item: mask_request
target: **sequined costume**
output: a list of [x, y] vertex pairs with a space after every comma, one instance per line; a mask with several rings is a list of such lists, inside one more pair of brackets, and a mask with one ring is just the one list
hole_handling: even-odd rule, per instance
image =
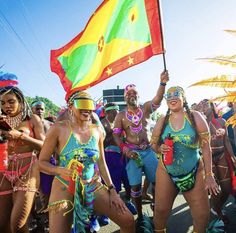
[[200, 157], [199, 150], [199, 146], [196, 142], [196, 133], [187, 117], [185, 116], [184, 120], [184, 124], [182, 128], [178, 130], [172, 128], [170, 120], [167, 124], [163, 133], [161, 137], [163, 141], [170, 133], [173, 138], [174, 143], [173, 158], [173, 163], [170, 165], [165, 165], [163, 161], [163, 155], [161, 158], [164, 165], [167, 171], [178, 190], [183, 191], [181, 192], [187, 191], [193, 188], [195, 183], [195, 179], [199, 163]]

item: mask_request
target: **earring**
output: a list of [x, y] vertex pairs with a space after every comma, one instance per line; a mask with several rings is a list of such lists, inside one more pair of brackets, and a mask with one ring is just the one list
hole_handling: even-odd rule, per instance
[[70, 121], [72, 121], [73, 123], [74, 119], [74, 113], [70, 108], [69, 110], [68, 114], [69, 112], [69, 117]]

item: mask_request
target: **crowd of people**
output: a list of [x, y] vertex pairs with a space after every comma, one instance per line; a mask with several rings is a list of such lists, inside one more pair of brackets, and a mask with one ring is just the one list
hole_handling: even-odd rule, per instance
[[[167, 233], [167, 222], [173, 206], [174, 201], [178, 194], [182, 193], [190, 208], [193, 221], [193, 233], [205, 233], [209, 222], [211, 210], [227, 226], [229, 220], [223, 210], [223, 206], [235, 187], [232, 186], [233, 170], [236, 165], [234, 128], [226, 125], [225, 121], [234, 113], [233, 104], [231, 110], [222, 117], [218, 115], [215, 104], [205, 99], [189, 108], [183, 88], [178, 86], [169, 87], [166, 91], [166, 86], [169, 79], [168, 71], [161, 72], [157, 91], [153, 99], [142, 104], [139, 103], [139, 93], [134, 83], [124, 87], [124, 98], [128, 107], [121, 111], [116, 103], [107, 103], [104, 107], [105, 114], [101, 120], [96, 114], [94, 102], [90, 95], [84, 91], [71, 91], [67, 96], [67, 109], [55, 119], [51, 118], [44, 119], [45, 103], [37, 100], [29, 105], [20, 89], [12, 84], [0, 87], [1, 112], [0, 119], [0, 206], [0, 233], [20, 233], [36, 232], [38, 227], [37, 216], [43, 214], [45, 218], [43, 226], [38, 232], [63, 233], [99, 232], [99, 223], [109, 224], [110, 219], [120, 227], [120, 232], [124, 233], [145, 232], [145, 227], [154, 228], [148, 232]], [[159, 107], [162, 103], [165, 98], [168, 109], [165, 115], [158, 119], [152, 133], [149, 132], [149, 123], [151, 116]], [[153, 224], [145, 225], [145, 215], [142, 208], [142, 199], [148, 199], [153, 213]], [[123, 185], [125, 195], [120, 195]], [[12, 74], [0, 74], [5, 75], [4, 80]], [[36, 227], [31, 227], [33, 221]]]

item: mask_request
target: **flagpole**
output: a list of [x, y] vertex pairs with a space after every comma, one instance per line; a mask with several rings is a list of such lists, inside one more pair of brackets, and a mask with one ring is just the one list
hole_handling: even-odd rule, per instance
[[165, 71], [167, 70], [166, 63], [165, 51], [164, 40], [163, 26], [162, 22], [162, 18], [161, 3], [160, 5], [161, 0], [157, 0], [158, 10], [160, 17], [159, 16], [160, 20], [160, 30], [162, 38], [162, 47], [164, 51], [162, 55], [163, 59], [164, 71]]

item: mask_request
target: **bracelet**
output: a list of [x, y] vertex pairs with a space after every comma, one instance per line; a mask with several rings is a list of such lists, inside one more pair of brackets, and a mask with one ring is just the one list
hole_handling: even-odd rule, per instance
[[109, 194], [111, 190], [116, 188], [115, 187], [112, 183], [111, 185], [107, 186], [108, 190]]
[[129, 149], [125, 143], [120, 143], [119, 147], [120, 147], [121, 152], [124, 154], [126, 154], [126, 153]]
[[22, 140], [24, 135], [22, 132], [18, 137], [17, 140], [20, 140], [18, 139]]
[[207, 176], [212, 176], [213, 178], [214, 174], [211, 170], [211, 172], [208, 172], [204, 175]]
[[162, 82], [160, 82], [161, 87], [162, 86], [166, 86], [166, 83]]

